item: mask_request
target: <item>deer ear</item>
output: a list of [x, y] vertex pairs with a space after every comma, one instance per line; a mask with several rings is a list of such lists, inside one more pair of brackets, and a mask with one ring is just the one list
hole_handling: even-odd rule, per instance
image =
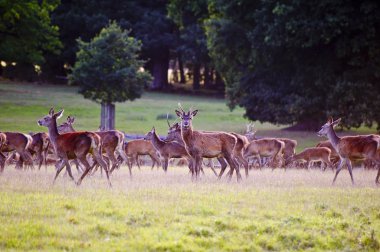
[[328, 121], [327, 119], [327, 123], [332, 124], [333, 123], [333, 119], [332, 116], [329, 116]]
[[153, 125], [151, 132], [154, 133], [155, 131], [155, 127]]
[[176, 110], [175, 111], [178, 117], [181, 117], [182, 113], [180, 111]]
[[332, 123], [333, 128], [334, 127], [338, 125], [341, 121], [341, 118], [338, 119], [333, 122]]
[[54, 116], [57, 120], [58, 119], [63, 115], [64, 110], [62, 108], [62, 110], [54, 114]]
[[49, 111], [49, 115], [52, 116], [54, 115], [54, 109], [52, 107]]
[[198, 110], [194, 110], [193, 112], [192, 110], [192, 116], [195, 116], [198, 112]]
[[70, 120], [71, 124], [74, 123], [75, 119], [75, 117], [71, 117], [71, 122]]

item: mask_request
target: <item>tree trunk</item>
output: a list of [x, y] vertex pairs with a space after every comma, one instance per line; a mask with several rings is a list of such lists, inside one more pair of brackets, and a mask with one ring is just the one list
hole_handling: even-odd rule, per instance
[[115, 105], [111, 103], [102, 103], [101, 106], [101, 121], [100, 128], [103, 130], [111, 130], [115, 129]]
[[198, 63], [194, 63], [193, 70], [193, 89], [195, 90], [199, 90], [200, 88], [200, 64]]
[[204, 87], [206, 88], [210, 88], [211, 86], [210, 70], [208, 66], [206, 65], [205, 64], [204, 71]]
[[179, 53], [178, 57], [178, 61], [180, 74], [180, 83], [184, 84], [186, 83], [186, 79], [184, 71], [183, 60], [182, 62], [182, 57]]
[[168, 84], [168, 79], [169, 59], [169, 51], [167, 50], [163, 52], [158, 56], [154, 56], [152, 59], [152, 66], [153, 82], [151, 86], [151, 89], [156, 90], [167, 88]]
[[215, 84], [218, 90], [219, 89], [223, 89], [225, 88], [224, 83], [219, 73], [217, 72], [216, 71]]

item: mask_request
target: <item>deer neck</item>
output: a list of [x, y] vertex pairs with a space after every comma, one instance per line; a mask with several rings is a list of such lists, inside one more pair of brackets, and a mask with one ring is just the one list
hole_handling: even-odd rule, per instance
[[157, 136], [156, 132], [154, 132], [152, 137], [152, 141], [151, 139], [153, 146], [157, 149], [163, 148], [161, 147], [165, 144], [164, 141], [163, 141]]
[[181, 134], [183, 141], [185, 145], [189, 145], [189, 144], [191, 141], [193, 137], [193, 129], [191, 125], [189, 128], [190, 129], [184, 130], [181, 125]]
[[335, 149], [336, 151], [337, 149], [338, 144], [339, 146], [340, 139], [336, 134], [333, 128], [329, 128], [331, 129], [329, 130], [327, 136], [329, 140]]
[[48, 128], [49, 137], [54, 148], [57, 153], [57, 139], [60, 134], [58, 133], [57, 124], [56, 120], [53, 120], [52, 124], [49, 125]]

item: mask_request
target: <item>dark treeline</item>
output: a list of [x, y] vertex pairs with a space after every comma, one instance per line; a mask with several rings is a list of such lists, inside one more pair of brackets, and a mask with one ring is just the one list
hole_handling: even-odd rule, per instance
[[[35, 81], [37, 71], [39, 79], [53, 81], [66, 76], [75, 62], [78, 49], [77, 38], [88, 41], [112, 20], [116, 21], [120, 27], [130, 31], [130, 35], [140, 40], [143, 44], [141, 57], [146, 63], [145, 67], [153, 76], [150, 88], [157, 90], [170, 88], [170, 82], [182, 83], [191, 82], [193, 89], [207, 88], [225, 90], [230, 108], [241, 106], [246, 109], [246, 116], [250, 119], [266, 122], [295, 125], [294, 129], [316, 129], [329, 115], [343, 117], [343, 124], [348, 127], [380, 125], [380, 26], [380, 2], [373, 0], [365, 1], [343, 0], [289, 0], [285, 1], [267, 0], [158, 0], [154, 1], [142, 0], [115, 1], [111, 0], [92, 0], [60, 1], [55, 0], [37, 1], [16, 0], [1, 2], [0, 39], [0, 59], [8, 64], [0, 68], [2, 76]], [[168, 78], [168, 68], [173, 70], [172, 79]], [[36, 64], [42, 67], [35, 69]]]

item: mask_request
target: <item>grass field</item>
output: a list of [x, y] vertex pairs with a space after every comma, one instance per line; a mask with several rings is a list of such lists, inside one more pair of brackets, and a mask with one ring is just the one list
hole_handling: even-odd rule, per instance
[[170, 168], [168, 174], [145, 167], [140, 171], [134, 169], [134, 178], [130, 179], [124, 167], [112, 175], [113, 189], [108, 188], [105, 178], [101, 178], [99, 174], [85, 179], [79, 188], [67, 177], [60, 176], [52, 187], [53, 167], [48, 172], [29, 171], [25, 172], [8, 169], [0, 178], [0, 250], [30, 250], [40, 251], [44, 250], [139, 251], [196, 251], [203, 250], [220, 251], [316, 250], [375, 251], [380, 250], [380, 190], [374, 187], [375, 172], [355, 170], [356, 186], [351, 186], [347, 171], [341, 173], [335, 186], [331, 186], [332, 171], [276, 170], [251, 171], [250, 177], [238, 184], [234, 180], [229, 182], [224, 179], [217, 181], [215, 176], [209, 171], [200, 181], [193, 183], [186, 168]]
[[[135, 168], [133, 179], [129, 177], [125, 166], [112, 175], [113, 188], [108, 188], [106, 180], [98, 174], [85, 178], [81, 186], [77, 188], [68, 177], [60, 176], [53, 187], [54, 168], [49, 166], [48, 171], [17, 171], [12, 166], [6, 168], [4, 173], [0, 175], [0, 251], [192, 251], [284, 251], [300, 250], [321, 251], [380, 251], [380, 192], [374, 182], [376, 171], [353, 170], [357, 185], [352, 187], [347, 170], [341, 172], [335, 185], [331, 185], [333, 171], [276, 170], [251, 171], [249, 178], [238, 183], [233, 179], [230, 183], [225, 179], [218, 181], [209, 170], [200, 181], [192, 182], [186, 168], [170, 167], [168, 174], [145, 167], [140, 171]], [[95, 130], [99, 124], [100, 106], [81, 97], [74, 87], [13, 83], [1, 81], [0, 86], [0, 131], [47, 131], [36, 124], [36, 120], [47, 114], [50, 107], [65, 108], [64, 120], [68, 115], [76, 116], [76, 129], [81, 130]], [[154, 125], [160, 134], [165, 135], [167, 130], [166, 121], [156, 119], [169, 111], [172, 115], [179, 101], [185, 107], [193, 106], [201, 110], [194, 121], [196, 129], [244, 132], [246, 120], [242, 116], [244, 111], [240, 108], [230, 112], [222, 99], [154, 93], [147, 92], [141, 99], [116, 105], [116, 127], [126, 132], [144, 134]], [[298, 151], [321, 140], [312, 132], [285, 132], [278, 126], [256, 123], [259, 136], [280, 136], [298, 139]], [[372, 131], [363, 128], [351, 134]]]

